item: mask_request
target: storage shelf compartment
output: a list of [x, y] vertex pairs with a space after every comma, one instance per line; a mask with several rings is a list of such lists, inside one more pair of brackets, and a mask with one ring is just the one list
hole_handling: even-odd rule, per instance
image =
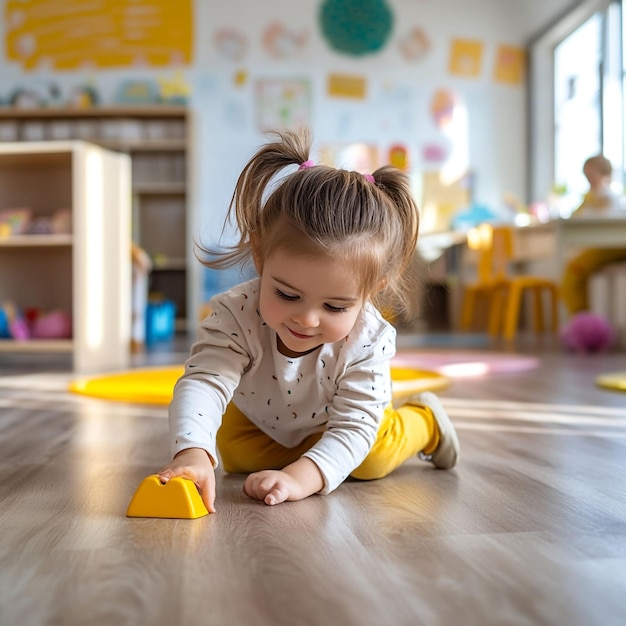
[[7, 339], [0, 339], [0, 352], [44, 352], [67, 353], [72, 352], [74, 343], [71, 339], [34, 339], [22, 341]]
[[[60, 325], [55, 332], [52, 326], [38, 328], [38, 336], [30, 340], [0, 338], [0, 352], [70, 352], [76, 371], [100, 371], [128, 367], [130, 351], [131, 287], [130, 248], [130, 157], [82, 141], [60, 142], [0, 142], [0, 212], [9, 210], [0, 241], [0, 303], [27, 319], [61, 312]], [[71, 317], [71, 329], [66, 326]]]
[[0, 239], [0, 248], [25, 247], [65, 247], [73, 245], [73, 236], [68, 234], [50, 234], [48, 235], [11, 235]]

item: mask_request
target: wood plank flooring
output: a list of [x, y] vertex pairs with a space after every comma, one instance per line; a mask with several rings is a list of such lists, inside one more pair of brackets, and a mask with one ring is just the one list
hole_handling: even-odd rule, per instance
[[[626, 369], [626, 354], [573, 356], [552, 348], [528, 348], [540, 356], [540, 368], [522, 373], [460, 379], [440, 395], [458, 428], [462, 446], [461, 462], [453, 472], [438, 471], [415, 459], [384, 480], [369, 483], [347, 482], [332, 494], [268, 508], [242, 494], [243, 476], [218, 474], [217, 514], [196, 520], [127, 519], [124, 511], [139, 481], [168, 460], [166, 409], [108, 402], [73, 395], [64, 390], [71, 375], [65, 363], [0, 358], [0, 626], [202, 625], [235, 626], [574, 625], [609, 626], [626, 624], [626, 394], [594, 387], [595, 374]], [[180, 362], [181, 355], [156, 355], [155, 360]]]

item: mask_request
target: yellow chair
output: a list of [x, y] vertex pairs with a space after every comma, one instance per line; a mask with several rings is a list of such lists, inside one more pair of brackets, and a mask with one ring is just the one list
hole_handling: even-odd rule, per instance
[[478, 252], [478, 278], [476, 282], [465, 286], [463, 301], [461, 309], [460, 328], [465, 331], [470, 330], [474, 320], [478, 301], [481, 297], [486, 301], [488, 313], [487, 329], [490, 335], [501, 335], [508, 340], [513, 339], [517, 332], [524, 292], [529, 291], [533, 296], [532, 318], [534, 329], [541, 333], [545, 330], [542, 293], [547, 292], [550, 306], [550, 330], [556, 332], [558, 325], [558, 286], [554, 281], [538, 276], [509, 274], [509, 266], [513, 258], [513, 231], [511, 227], [483, 224], [468, 233], [468, 247]]

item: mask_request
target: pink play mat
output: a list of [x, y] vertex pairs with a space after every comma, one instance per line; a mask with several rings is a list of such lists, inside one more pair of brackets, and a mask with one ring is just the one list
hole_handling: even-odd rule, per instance
[[409, 367], [432, 370], [451, 378], [471, 377], [492, 374], [510, 373], [521, 372], [535, 369], [540, 361], [536, 358], [522, 355], [508, 354], [501, 354], [490, 352], [460, 351], [423, 351], [401, 351], [394, 357], [393, 365], [397, 367]]

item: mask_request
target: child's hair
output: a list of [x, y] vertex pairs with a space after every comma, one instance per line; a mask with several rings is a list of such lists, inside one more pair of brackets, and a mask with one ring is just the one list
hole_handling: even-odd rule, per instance
[[612, 175], [612, 165], [609, 159], [600, 154], [591, 157], [586, 160], [583, 166], [583, 171], [586, 171], [590, 167], [596, 170], [601, 176], [610, 178]]
[[[206, 267], [215, 268], [243, 265], [255, 255], [261, 260], [267, 259], [278, 248], [301, 256], [327, 255], [352, 268], [359, 277], [364, 297], [372, 299], [378, 305], [384, 304], [405, 312], [411, 309], [411, 288], [409, 274], [406, 270], [415, 253], [419, 222], [418, 209], [413, 197], [405, 174], [390, 166], [384, 166], [369, 175], [322, 165], [314, 165], [309, 159], [312, 139], [308, 130], [277, 132], [278, 140], [263, 146], [247, 164], [238, 179], [230, 205], [229, 220], [236, 219], [240, 241], [231, 247], [219, 250], [198, 245], [199, 258]], [[277, 179], [284, 167], [298, 165], [298, 170]]]

